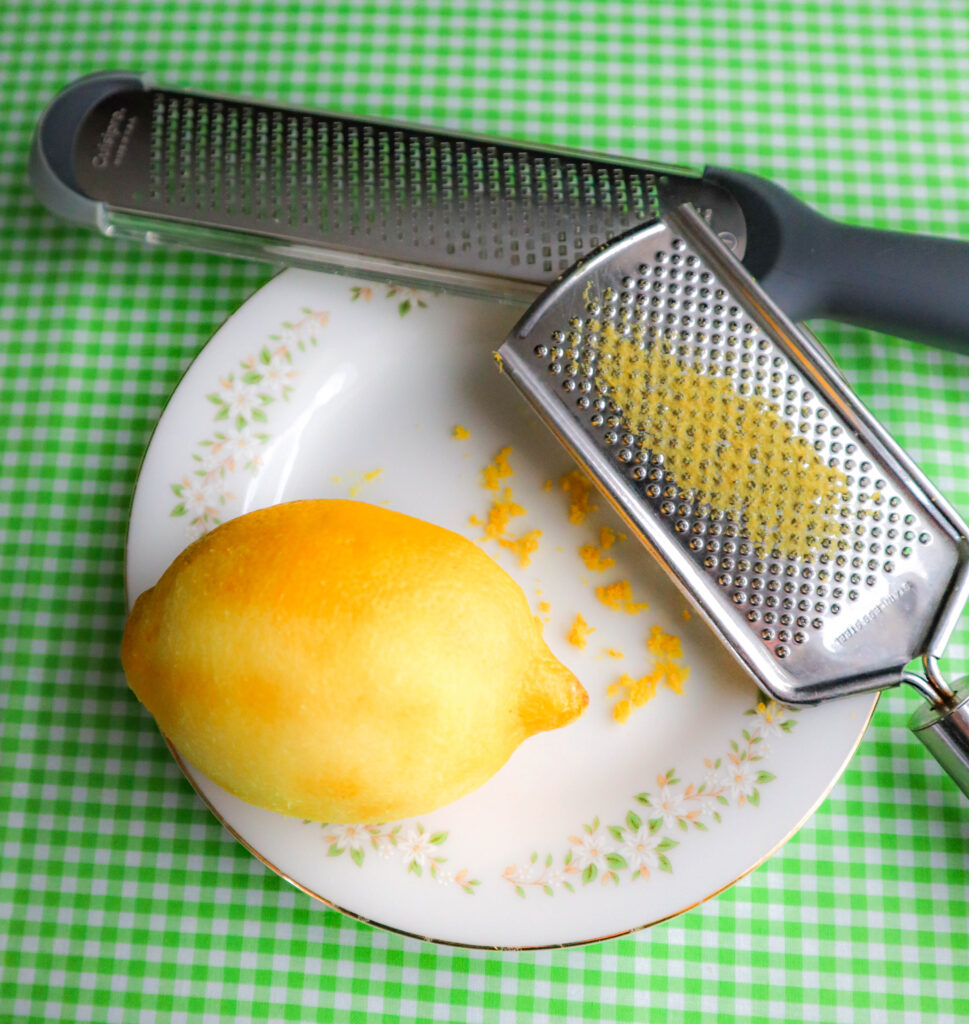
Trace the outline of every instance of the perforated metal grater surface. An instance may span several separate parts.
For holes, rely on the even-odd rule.
[[[967,593],[967,528],[850,392],[807,332],[786,320],[692,211],[681,210],[588,258],[532,308],[499,351],[503,368],[603,490],[631,527],[693,599],[726,644],[770,694],[795,704],[899,683],[911,659],[939,655]],[[823,462],[843,476],[848,490],[839,514],[846,531],[823,539],[809,557],[787,557],[756,542],[747,532],[743,513],[732,518],[669,475],[664,454],[630,428],[630,419],[597,370],[609,330],[628,346],[666,345],[675,358],[712,378],[729,381],[738,396],[764,399]]]
[[[737,203],[720,188],[687,170],[429,131],[416,127],[253,103],[202,94],[151,88],[117,88],[108,80],[108,93],[82,115],[70,160],[70,174],[85,195],[103,205],[110,232],[180,242],[243,254],[279,254],[288,260],[345,271],[393,272],[398,279],[431,280],[470,290],[531,297],[582,254],[640,224],[654,220],[667,205],[694,202],[742,256],[745,225]],[[227,245],[227,233],[235,234],[235,246]]]

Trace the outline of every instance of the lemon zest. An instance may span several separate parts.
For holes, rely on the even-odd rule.
[[[528,567],[531,557],[538,548],[542,530],[533,529],[517,537],[508,535],[510,523],[513,518],[526,515],[526,509],[516,502],[510,487],[502,487],[502,481],[514,475],[508,458],[513,450],[511,446],[506,446],[499,451],[491,463],[481,471],[481,487],[501,494],[493,500],[484,522],[475,514],[468,519],[470,524],[484,526],[483,540],[495,540],[502,547],[513,552],[518,558],[521,567]]]
[[[617,532],[608,526],[602,526],[600,530],[600,537],[599,546],[604,551],[609,549],[618,541],[625,540],[625,535]]]
[[[485,536],[489,539],[499,540],[505,538],[511,518],[525,515],[525,509],[513,500],[512,491],[506,487],[501,498],[495,499],[487,514],[487,519],[484,523]]]
[[[741,521],[746,533],[761,552],[778,552],[787,557],[809,558],[820,547],[847,543],[842,536],[850,529],[843,514],[851,494],[844,473],[826,464],[807,438],[799,435],[774,402],[761,397],[742,397],[727,378],[713,376],[701,365],[688,365],[659,340],[645,346],[642,337],[621,337],[610,323],[601,332],[597,364],[597,383],[618,405],[627,430],[638,436],[640,446],[664,457],[664,469],[681,491]]]
[[[608,585],[596,587],[596,593],[600,601],[611,609],[624,611],[629,614],[634,614],[649,608],[648,603],[640,603],[632,601],[631,586],[628,580],[621,580]]]
[[[604,555],[601,550],[594,545],[590,543],[579,548],[579,554],[587,568],[591,571],[602,571],[615,565],[615,559]]]
[[[655,697],[658,684],[663,679],[663,670],[660,665],[654,671],[643,676],[627,685],[630,698],[634,706],[641,707]]]
[[[370,482],[377,479],[383,472],[382,467],[361,474],[358,482],[350,487],[349,493],[349,497],[353,498],[359,494],[362,487],[365,482]],[[334,481],[339,480],[335,476]]]
[[[516,538],[511,539],[500,537],[496,538],[501,546],[515,553],[519,559],[520,566],[527,567],[530,563],[531,555],[537,550],[542,533],[541,529],[534,529]]]
[[[650,636],[647,642],[647,649],[657,659],[664,658],[669,660],[682,658],[682,647],[679,637],[664,632],[661,626],[654,625],[651,630]]]
[[[688,666],[680,666],[670,663],[664,663],[662,667],[665,674],[664,683],[674,692],[681,695],[683,691],[683,683],[689,678],[690,670]]]
[[[622,699],[613,708],[612,714],[614,719],[621,724],[627,721],[630,716],[632,709],[632,703],[627,699]]]
[[[586,649],[588,636],[595,631],[595,627],[591,627],[580,613],[577,613],[574,621],[567,638],[568,642],[579,649]]]
[[[578,525],[584,522],[589,512],[595,510],[596,506],[591,503],[590,496],[593,486],[587,477],[576,469],[560,477],[560,488],[569,495],[569,522]]]
[[[625,696],[614,706],[613,713],[617,721],[624,722],[629,718],[632,708],[643,706],[655,697],[660,683],[676,694],[682,694],[684,685],[690,674],[689,667],[678,663],[682,657],[682,646],[679,638],[656,625],[652,627],[646,646],[654,660],[652,670],[636,679],[628,673],[623,673],[618,680],[607,687],[607,695],[613,698],[625,690]],[[621,705],[628,705],[618,715],[615,710]]]
[[[508,459],[513,450],[511,446],[506,446],[499,451],[491,464],[482,469],[482,486],[489,490],[498,491],[501,487],[501,480],[513,475]]]

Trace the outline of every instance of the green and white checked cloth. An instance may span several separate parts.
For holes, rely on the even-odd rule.
[[[126,515],[142,452],[168,394],[209,335],[271,272],[264,266],[119,244],[56,222],[33,201],[24,173],[32,126],[51,95],[76,76],[105,66],[148,71],[161,82],[698,165],[711,162],[767,174],[829,214],[876,225],[969,237],[969,1],[917,0],[907,3],[738,0],[654,3],[532,0],[217,3],[206,0],[6,0],[0,12],[0,635],[1,1021],[642,1021],[953,1021],[969,1019],[969,807],[904,727],[914,697],[888,694],[848,771],[806,827],[763,867],[713,901],[651,930],[586,948],[514,954],[432,947],[370,928],[312,903],[245,853],[201,806],[123,682],[117,653],[124,617],[122,566]],[[818,333],[867,404],[964,515],[969,515],[969,358],[823,323]],[[969,661],[969,627],[964,620],[949,649],[952,676]]]

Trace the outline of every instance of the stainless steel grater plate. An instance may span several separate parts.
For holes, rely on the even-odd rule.
[[[154,87],[138,76],[106,73],[79,80],[59,97],[43,120],[33,156],[32,177],[48,204],[73,219],[94,220],[107,233],[375,276],[445,285],[453,289],[529,299],[584,253],[683,202],[695,203],[738,254],[743,255],[746,225],[738,204],[723,188],[687,169],[428,130],[420,127]]]
[[[581,263],[540,299],[498,350],[504,370],[603,491],[641,541],[655,554],[758,683],[777,700],[795,704],[898,684],[913,658],[939,656],[968,592],[969,534],[954,512],[854,396],[805,329],[787,320],[693,211],[683,207],[653,226],[629,234]],[[597,378],[596,365],[607,324],[629,345],[666,344],[683,363],[730,382],[738,394],[766,399],[827,464],[845,475],[851,495],[843,511],[851,531],[806,559],[760,551],[745,532],[744,515],[734,519],[680,488],[664,467],[664,458],[630,431],[622,410]]]

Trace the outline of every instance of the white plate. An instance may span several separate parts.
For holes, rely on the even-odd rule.
[[[179,757],[179,763],[214,814],[264,863],[315,897],[369,922],[430,940],[486,947],[530,947],[579,943],[620,934],[670,917],[723,890],[763,861],[801,825],[831,788],[865,731],[876,698],[861,696],[796,713],[765,708],[754,686],[697,617],[685,620],[686,602],[644,550],[625,540],[610,550],[617,564],[601,573],[588,571],[577,553],[606,524],[622,529],[605,507],[574,526],[558,479],[573,468],[568,457],[497,370],[491,354],[521,313],[517,309],[288,270],[253,296],[212,338],[177,388],[152,439],[137,486],[128,537],[128,599],[152,585],[186,543],[219,521],[271,504],[298,498],[353,496],[438,523],[476,539],[483,532],[468,519],[487,514],[492,494],[480,486],[480,471],[503,446],[512,445],[510,487],[528,513],[512,521],[516,534],[538,526],[544,533],[528,568],[491,540],[484,547],[518,580],[538,615],[542,600],[551,603],[544,632],[553,651],[584,681],[591,706],[578,723],[528,740],[493,779],[468,797],[415,821],[353,828],[307,823],[252,807],[226,793]],[[623,725],[613,720],[607,688],[623,671],[642,676],[652,665],[644,642],[654,624],[680,636],[691,673],[681,696],[664,687]],[[650,605],[637,615],[611,610],[597,599],[596,585],[630,579],[634,598]],[[596,629],[583,651],[566,641],[578,612]],[[470,431],[467,440],[452,437],[458,424]],[[603,654],[607,647],[625,652],[622,661]]]

